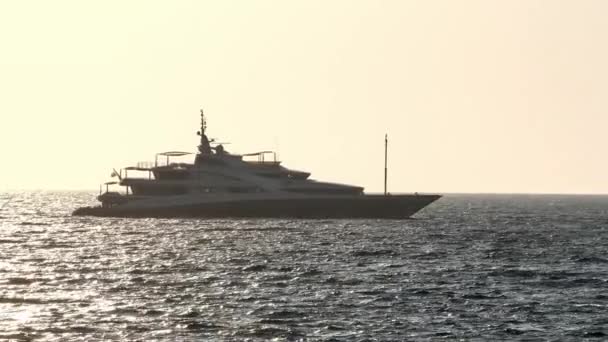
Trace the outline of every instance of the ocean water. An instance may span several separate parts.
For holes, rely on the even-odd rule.
[[[410,220],[279,220],[127,219],[72,217],[70,213],[74,207],[93,204],[95,194],[79,192],[17,192],[0,194],[0,340],[24,340],[267,341],[426,341],[449,340],[484,341],[557,341],[608,340],[608,196],[504,196],[448,195]]]

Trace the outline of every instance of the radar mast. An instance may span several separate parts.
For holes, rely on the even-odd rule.
[[[201,109],[200,111],[201,115],[201,129],[197,134],[201,137],[200,144],[198,147],[200,153],[205,155],[212,154],[211,148],[210,146],[210,142],[205,133],[206,131],[207,126],[206,121],[203,110]]]
[[[206,124],[206,120],[204,116],[204,112],[202,108],[200,111],[201,115],[201,134],[204,135],[206,130],[207,125]]]

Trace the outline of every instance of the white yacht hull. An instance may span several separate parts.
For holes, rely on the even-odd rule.
[[[441,197],[437,195],[387,195],[329,196],[307,196],[261,195],[257,196],[247,195],[236,195],[219,198],[216,194],[213,198],[205,196],[176,196],[172,198],[135,200],[122,205],[111,207],[87,207],[78,209],[72,214],[80,216],[129,217],[205,217],[210,218],[249,217],[272,218],[371,218],[404,219],[408,218]]]

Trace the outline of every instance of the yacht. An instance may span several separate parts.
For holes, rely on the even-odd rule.
[[[105,193],[100,186],[99,206],[78,208],[72,214],[80,216],[140,217],[240,217],[331,218],[373,218],[406,219],[441,197],[437,195],[409,194],[374,194],[365,194],[363,188],[358,186],[311,180],[309,172],[290,169],[283,166],[272,150],[243,154],[231,154],[222,145],[207,137],[207,127],[205,117],[201,109],[200,143],[197,153],[170,151],[157,154],[154,162],[142,162],[111,173],[119,180],[105,183]],[[124,193],[110,191],[110,184],[125,187]],[[193,162],[181,162],[175,160],[195,153]]]

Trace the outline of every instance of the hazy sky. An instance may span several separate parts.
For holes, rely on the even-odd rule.
[[[384,132],[389,133],[389,190],[396,192],[505,192],[608,193],[608,1],[577,0],[381,1],[58,1],[5,1],[0,4],[0,136],[1,149],[0,188],[94,189],[109,177],[111,170],[154,158],[155,152],[196,149],[200,107],[207,112],[210,136],[232,143],[226,149],[241,153],[275,148],[286,166],[312,172],[315,179],[360,184],[370,191],[382,190]]]

